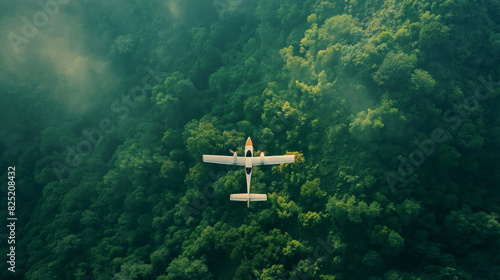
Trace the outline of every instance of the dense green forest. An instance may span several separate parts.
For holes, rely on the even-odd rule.
[[[1,193],[0,230],[1,279],[208,279],[431,280],[500,279],[500,4],[499,0],[387,0],[289,0],[224,0],[84,1],[54,0],[22,2],[3,1],[0,9],[1,57],[0,84],[2,128],[0,132]],[[296,163],[254,168],[251,192],[268,194],[268,201],[247,204],[229,201],[229,195],[246,191],[245,168],[202,163],[202,154],[230,155],[230,148],[242,155],[246,137],[253,139],[256,155],[296,154]],[[15,166],[16,206],[15,272],[9,271],[8,214],[8,166]]]

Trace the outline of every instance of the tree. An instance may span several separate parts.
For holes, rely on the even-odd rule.
[[[83,244],[82,243],[80,239],[75,235],[73,234],[69,234],[59,241],[54,249],[54,252],[63,263],[70,261],[75,254],[79,254]]]
[[[450,31],[450,28],[444,25],[440,21],[440,16],[433,15],[428,11],[421,16],[421,21],[423,24],[420,29],[419,38],[419,42],[423,48],[431,48],[436,47],[446,42]]]
[[[283,265],[279,264],[277,265],[272,265],[271,267],[263,269],[261,273],[257,276],[259,280],[270,280],[277,279],[281,278],[284,274],[285,271],[284,270]]]
[[[122,35],[118,36],[115,40],[111,50],[112,55],[119,56],[127,56],[134,52],[136,47],[134,41],[134,40],[131,34],[129,34],[124,36]]]
[[[395,231],[385,226],[376,225],[371,235],[371,240],[372,244],[378,245],[382,245],[382,253],[383,253],[389,256],[394,256],[399,254],[403,249],[405,243],[403,238]]]
[[[436,82],[428,72],[420,69],[415,69],[413,74],[411,76],[411,89],[415,90],[417,92],[421,92],[426,94],[431,92],[434,89]]]
[[[395,105],[396,101],[389,99],[384,95],[381,99],[381,105],[377,108],[373,110],[369,108],[365,111],[359,112],[354,120],[349,125],[349,131],[356,140],[363,142],[375,141],[395,137],[401,137],[401,128],[405,125],[406,118]]]
[[[185,127],[185,132],[183,136],[187,144],[187,149],[191,154],[194,158],[200,158],[202,154],[216,154],[220,153],[220,151],[222,140],[222,134],[215,126],[216,118],[212,118],[210,119],[205,119],[200,121],[194,120],[188,123]]]
[[[192,261],[185,257],[178,257],[171,262],[166,271],[167,273],[166,280],[183,279],[192,279],[209,280],[213,278],[211,274],[210,274],[206,265],[203,260],[197,259]]]
[[[417,62],[417,58],[414,54],[408,55],[400,51],[396,52],[391,50],[386,56],[382,63],[378,69],[373,75],[373,79],[376,84],[380,85],[392,90],[404,88],[408,85],[409,78],[411,73],[414,69]]]

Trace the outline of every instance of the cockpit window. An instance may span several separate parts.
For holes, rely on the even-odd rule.
[[[246,169],[246,173],[249,174],[251,173],[252,168],[244,168]]]
[[[252,154],[250,150],[248,150],[246,154],[246,157],[251,157],[252,155]]]

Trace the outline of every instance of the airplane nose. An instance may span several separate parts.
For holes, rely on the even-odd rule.
[[[253,144],[249,136],[246,142],[246,146],[253,146]]]

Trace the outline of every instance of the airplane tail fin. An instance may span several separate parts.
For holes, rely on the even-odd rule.
[[[254,194],[243,193],[239,194],[231,194],[230,199],[232,201],[247,201],[247,207],[249,207],[249,202],[252,201],[267,201],[267,194]]]

